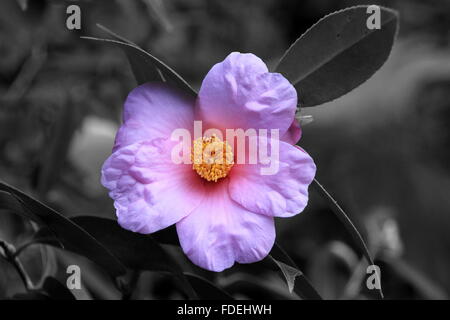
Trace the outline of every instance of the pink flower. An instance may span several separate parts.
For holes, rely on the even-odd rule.
[[[253,263],[266,257],[274,244],[275,236],[274,217],[291,217],[303,211],[308,201],[308,187],[314,178],[316,167],[311,157],[303,150],[295,146],[301,135],[300,126],[294,118],[297,104],[296,90],[282,75],[269,72],[264,62],[254,55],[234,52],[210,70],[203,82],[197,98],[190,97],[164,83],[148,83],[135,88],[129,95],[125,103],[122,125],[117,134],[113,153],[106,161],[102,169],[102,184],[109,190],[115,206],[119,224],[125,229],[145,234],[153,233],[175,223],[182,249],[192,262],[203,268],[214,271],[222,271],[237,263]],[[214,138],[200,138],[197,142],[204,146],[214,142],[222,146],[224,154],[230,155],[234,162],[219,165],[195,164],[175,164],[171,156],[172,150],[180,142],[172,141],[171,134],[175,129],[184,128],[192,132],[194,120],[202,120],[203,128],[232,129],[278,129],[280,138],[277,142],[271,137],[265,139],[268,145],[279,143],[278,171],[271,175],[261,175],[262,164],[239,164],[228,143]]]

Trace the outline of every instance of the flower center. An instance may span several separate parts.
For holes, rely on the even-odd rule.
[[[208,181],[212,181],[217,182],[218,179],[226,177],[234,164],[234,157],[231,146],[225,141],[223,141],[215,135],[210,136],[212,137],[205,137],[199,138],[193,141],[193,149],[191,155],[191,159],[193,163],[193,168],[200,176]]]

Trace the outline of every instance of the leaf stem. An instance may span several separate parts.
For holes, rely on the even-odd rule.
[[[28,290],[33,290],[34,286],[24,267],[20,261],[16,256],[16,251],[13,245],[12,245],[8,243],[3,240],[0,240],[0,246],[3,250],[5,259],[12,264],[15,269],[20,277],[23,283],[25,288]]]
[[[324,187],[320,184],[318,180],[314,179],[312,184],[319,192],[325,199],[328,203],[330,208],[344,225],[356,243],[362,251],[367,261],[370,265],[374,265],[373,259],[370,255],[369,251],[361,235],[351,220],[338,203]],[[382,300],[384,297],[381,287],[378,291]],[[377,275],[379,279],[380,279],[380,275]]]

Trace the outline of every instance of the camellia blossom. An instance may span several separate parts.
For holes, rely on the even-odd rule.
[[[124,106],[123,123],[117,134],[112,154],[105,162],[102,169],[102,184],[109,190],[115,206],[119,224],[125,229],[144,234],[149,234],[175,224],[181,246],[184,252],[194,264],[212,271],[221,271],[230,267],[235,263],[252,263],[261,260],[268,255],[274,243],[275,237],[274,217],[291,217],[303,211],[308,201],[308,187],[315,176],[316,168],[312,158],[303,150],[295,145],[300,139],[301,129],[294,117],[297,105],[297,94],[295,89],[281,74],[269,72],[264,62],[253,54],[244,54],[233,52],[222,62],[214,65],[204,79],[197,98],[189,96],[165,83],[146,83],[134,89],[128,96]],[[227,129],[277,129],[279,133],[279,144],[278,171],[271,175],[262,175],[260,169],[262,164],[239,164],[232,160],[237,156],[231,147],[216,136],[204,137],[192,141],[192,146],[204,147],[216,143],[222,148],[221,158],[229,160],[222,163],[174,163],[171,157],[172,149],[179,143],[170,138],[174,130],[181,128],[191,131],[195,120],[202,121],[204,129],[213,128],[223,131]],[[271,136],[267,141],[269,145],[275,142]]]

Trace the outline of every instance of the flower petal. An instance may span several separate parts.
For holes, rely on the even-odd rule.
[[[288,143],[292,145],[295,145],[301,138],[302,134],[302,130],[300,126],[300,124],[298,120],[294,118],[294,119],[291,125],[286,133],[282,136],[280,140]]]
[[[180,242],[184,252],[194,264],[209,270],[219,272],[232,266],[235,261],[242,263],[251,263],[262,260],[271,251],[275,238],[275,230],[273,218],[253,213],[234,202],[228,195],[228,179],[217,183],[208,185],[208,190],[204,201],[190,214],[177,223],[177,230]]]
[[[244,54],[232,52],[224,61],[213,66],[204,79],[199,93],[196,106],[200,118],[206,122],[206,126],[222,129],[279,129],[280,138],[288,130],[294,118],[297,102],[297,96],[295,88],[279,73],[269,73],[265,63],[253,54]]]
[[[265,175],[261,174],[261,169],[265,167],[267,172],[269,165],[257,164],[250,164],[238,165],[234,167],[230,174],[230,179],[229,190],[231,198],[250,211],[269,216],[284,217],[289,217],[298,214],[306,207],[308,200],[308,188],[315,176],[316,168],[313,160],[306,152],[301,149],[279,140],[279,152],[271,153],[270,158],[273,158],[270,165],[273,169],[271,173]],[[270,148],[276,141],[270,139],[266,142]]]
[[[114,150],[140,141],[151,140],[157,138],[168,138],[174,129],[181,128],[187,129],[192,128],[194,119],[194,110],[195,99],[182,93],[182,92],[163,83],[146,83],[135,88],[128,96],[124,106],[123,119],[124,123],[117,133]]]
[[[172,225],[190,213],[193,209],[199,205],[204,195],[204,187],[202,179],[192,170],[190,165],[174,164],[171,160],[170,155],[174,142],[160,139],[155,139],[151,141],[144,141],[129,145],[114,152],[106,161],[102,169],[102,184],[110,190],[110,195],[113,199],[119,224],[124,228],[132,231],[146,234],[154,232]]]

